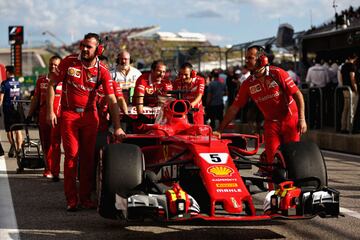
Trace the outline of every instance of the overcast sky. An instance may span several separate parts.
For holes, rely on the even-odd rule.
[[[48,35],[41,35],[45,30],[52,33],[59,39],[67,43],[81,39],[86,32],[101,32],[147,26],[158,25],[161,31],[177,32],[182,31],[197,32],[205,34],[212,44],[225,46],[268,37],[275,36],[279,23],[290,23],[296,32],[309,29],[311,24],[318,25],[330,20],[334,15],[333,0],[189,0],[88,0],[0,0],[0,47],[8,47],[8,25],[23,25],[25,29],[25,47],[48,40],[56,44],[60,44],[55,38]],[[360,0],[337,0],[336,3],[338,12],[352,5],[356,8],[360,6]]]

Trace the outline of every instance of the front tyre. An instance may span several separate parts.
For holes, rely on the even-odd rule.
[[[322,154],[320,150],[316,144],[312,142],[293,142],[281,145],[280,152],[284,160],[285,167],[287,174],[287,179],[303,179],[315,177],[320,181],[320,185],[315,181],[306,181],[300,182],[299,186],[306,186],[321,187],[327,185],[327,172],[325,162]]]
[[[101,161],[99,161],[98,172],[98,198],[99,202],[98,207],[98,211],[101,216],[105,218],[116,219],[118,216],[118,211],[115,206],[116,198],[116,194],[126,199],[134,193],[136,187],[142,183],[143,167],[143,161],[141,149],[137,145],[121,143],[123,144],[112,144],[105,147],[103,156]]]

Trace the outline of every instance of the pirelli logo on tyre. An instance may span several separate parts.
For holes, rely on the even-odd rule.
[[[215,177],[219,177],[230,176],[234,173],[234,170],[232,168],[225,166],[212,166],[207,169],[207,172],[211,174]]]
[[[236,183],[217,183],[216,186],[218,188],[233,188],[238,187],[238,184]]]

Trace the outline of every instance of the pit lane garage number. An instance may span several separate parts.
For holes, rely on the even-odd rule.
[[[227,162],[228,157],[228,153],[200,153],[200,155],[207,163],[212,164],[226,164]]]

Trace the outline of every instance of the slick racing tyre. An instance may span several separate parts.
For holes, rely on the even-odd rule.
[[[130,144],[120,143],[122,144],[110,144],[105,147],[103,156],[101,161],[99,161],[97,180],[98,184],[98,198],[99,202],[98,209],[100,216],[107,218],[116,219],[118,214],[115,205],[115,196],[116,194],[124,198],[131,196],[134,191],[134,189],[142,183],[143,167],[143,163],[142,152],[138,146]]]
[[[280,153],[284,160],[285,167],[287,174],[287,179],[307,179],[315,178],[319,180],[321,185],[315,180],[308,180],[300,181],[298,185],[302,186],[306,186],[321,187],[327,185],[327,172],[325,162],[322,154],[320,150],[316,144],[312,142],[292,142],[287,144],[283,144],[280,148]]]

